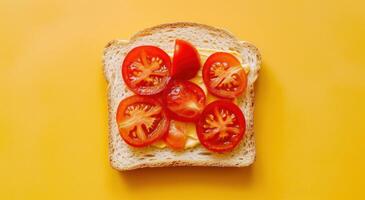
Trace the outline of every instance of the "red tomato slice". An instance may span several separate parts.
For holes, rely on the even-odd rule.
[[[157,47],[153,46],[140,46],[131,50],[126,56],[123,62],[122,67],[122,74],[124,81],[129,88],[135,93],[141,95],[151,95],[156,94],[162,91],[167,85],[170,79],[170,75],[171,61],[169,56],[161,49]]]
[[[154,99],[149,97],[139,96],[135,95],[127,98],[121,101],[117,111],[116,118],[120,134],[126,143],[132,146],[137,147],[142,147],[146,146],[163,137],[167,133],[169,126],[169,119],[160,103]]]
[[[222,52],[217,52],[208,57],[204,65],[203,70],[203,80],[209,92],[216,96],[224,98],[234,98],[240,95],[245,91],[247,84],[247,76],[244,70],[239,61],[236,57],[231,54]]]
[[[217,100],[207,105],[202,114],[197,124],[196,128],[198,137],[202,145],[208,149],[215,152],[223,152],[230,151],[236,147],[242,139],[244,135],[246,127],[245,123],[245,119],[243,114],[239,107],[227,100]]]
[[[169,130],[164,139],[165,139],[165,142],[172,148],[176,150],[183,150],[185,146],[185,144],[187,140],[187,135],[185,134],[183,129],[179,126],[172,120],[171,119]]]
[[[169,83],[166,89],[163,93],[163,98],[165,105],[170,112],[169,112],[172,118],[182,121],[194,121],[198,118],[202,111],[203,111],[206,99],[204,92],[199,86],[191,82],[187,81],[179,81],[175,80],[175,81]]]
[[[195,47],[193,45],[186,41],[178,39],[176,39],[175,48],[173,57],[171,74],[173,78],[183,80],[187,80],[192,78],[195,77],[201,66],[201,63],[199,54]]]

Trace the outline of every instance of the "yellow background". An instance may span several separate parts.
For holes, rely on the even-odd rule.
[[[271,1],[267,0],[249,1],[207,0],[153,1],[72,1],[29,1],[1,0],[0,5],[0,199],[188,199],[364,199],[365,107],[365,1],[329,0]],[[260,48],[263,58],[263,66],[257,85],[255,124],[257,147],[257,159],[253,166],[241,169],[197,168],[174,168],[150,169],[119,173],[110,167],[107,154],[107,109],[106,84],[102,72],[101,57],[104,45],[111,39],[128,38],[137,31],[163,22],[192,21],[226,28],[239,38],[253,42]]]

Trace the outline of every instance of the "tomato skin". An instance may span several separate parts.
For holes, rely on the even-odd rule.
[[[165,135],[164,140],[170,148],[179,151],[184,149],[186,141],[187,141],[187,136],[184,132],[184,130],[175,123],[174,120],[170,120],[170,125],[168,133]]]
[[[180,39],[176,39],[175,44],[175,48],[173,57],[172,62],[172,66],[171,75],[174,79],[183,80],[188,80],[194,77],[195,77],[201,66],[200,56],[196,48],[190,43],[186,41]]]
[[[196,121],[199,117],[205,106],[206,98],[204,91],[200,87],[194,83],[187,81],[181,81],[175,80],[171,81],[163,93],[163,100],[164,104],[168,111],[169,116],[174,119],[187,122],[192,122]]]
[[[136,94],[141,95],[152,95],[160,93],[167,85],[170,79],[171,69],[171,60],[168,54],[161,49],[155,46],[138,46],[128,52],[128,53],[123,61],[121,68],[122,68],[122,76],[124,81],[128,88]]]
[[[228,100],[217,100],[207,105],[204,110],[199,120],[196,125],[197,135],[201,144],[206,148],[211,151],[219,153],[232,151],[239,143],[243,138],[245,133],[246,127],[245,117],[239,107],[234,104]],[[221,117],[222,123],[217,117]],[[226,114],[224,119],[223,111]],[[214,123],[216,126],[209,125]],[[212,133],[216,130],[219,130],[215,133]],[[209,119],[212,123],[208,123]],[[213,118],[208,117],[213,115]],[[227,123],[231,121],[232,119],[232,123]],[[227,117],[230,116],[230,119]]]
[[[232,99],[244,93],[247,86],[247,75],[242,67],[240,61],[236,57],[229,53],[223,52],[217,52],[208,57],[208,58],[204,64],[202,72],[203,74],[203,80],[209,92],[215,96],[223,98]]]
[[[147,146],[151,144],[159,139],[163,138],[167,132],[169,128],[169,124],[170,120],[167,115],[163,107],[160,102],[152,98],[145,96],[141,96],[135,95],[126,98],[121,101],[118,107],[116,115],[116,119],[118,128],[120,135],[125,142],[130,145],[136,147],[143,147]],[[140,123],[143,122],[143,118],[137,119],[141,116],[136,116],[135,121],[142,124],[140,129],[142,132],[143,130],[146,137],[144,140],[137,138],[132,138],[130,130],[136,129],[136,125],[128,130],[123,128],[121,128],[121,124],[131,118],[131,116],[127,116],[126,114],[130,108],[134,106],[137,107],[142,105],[146,105],[152,108],[158,108],[159,112],[154,115],[158,115],[158,124],[152,127],[150,132],[146,131],[146,124]]]

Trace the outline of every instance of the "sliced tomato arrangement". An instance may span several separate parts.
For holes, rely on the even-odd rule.
[[[173,119],[172,121],[171,119],[168,133],[166,134],[164,140],[172,149],[179,150],[183,150],[185,146],[185,144],[187,140],[187,136],[182,128],[175,123]]]
[[[208,149],[215,152],[223,152],[230,151],[236,146],[237,146],[242,139],[244,135],[246,126],[244,116],[240,108],[231,102],[227,100],[217,100],[207,105],[203,112],[201,117],[198,122],[196,128],[198,137],[202,145]]]
[[[198,119],[205,106],[206,97],[203,90],[197,85],[191,82],[187,81],[178,81],[176,80],[171,82],[163,92],[163,100],[165,105],[170,112],[169,112],[172,118],[182,121],[193,121]]]
[[[132,146],[138,147],[142,147],[146,146],[163,137],[167,133],[169,126],[169,119],[162,105],[156,100],[150,97],[140,96],[131,96],[121,101],[118,107],[116,116],[117,124],[119,129],[119,133],[126,143]]]
[[[165,88],[168,83],[170,79],[171,61],[169,56],[161,49],[157,47],[153,46],[140,46],[131,50],[126,56],[123,62],[122,67],[122,74],[124,81],[128,87],[135,93],[141,95],[151,95],[156,94],[160,92]]]
[[[216,96],[223,98],[234,98],[240,95],[244,92],[247,85],[247,76],[244,70],[239,61],[236,57],[229,53],[221,52],[217,52],[208,57],[203,67],[203,80],[209,92]]]
[[[202,88],[194,83],[188,81],[196,76],[201,66],[200,56],[196,48],[189,42],[177,39],[175,43],[174,55],[171,60],[168,54],[158,47],[152,46],[141,46],[133,48],[126,56],[121,67],[123,80],[129,89],[136,94],[121,101],[117,110],[116,119],[120,135],[127,144],[136,147],[145,147],[161,139],[171,148],[175,150],[183,150],[186,146],[191,130],[187,131],[182,128],[185,124],[178,121],[195,123],[196,131],[200,143],[207,149],[218,153],[231,151],[237,146],[244,136],[246,127],[245,118],[240,108],[230,101],[245,92],[247,85],[247,76],[239,60],[233,54],[222,52],[214,53],[207,58],[202,70],[203,81],[209,92],[220,99],[206,105],[206,95]]]
[[[199,54],[197,50],[193,45],[186,41],[179,39],[178,38],[175,42],[175,48],[173,57],[171,74],[173,78],[183,80],[187,80],[192,78],[195,77],[201,66],[201,63]]]

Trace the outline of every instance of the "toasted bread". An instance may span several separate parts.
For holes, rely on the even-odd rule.
[[[106,45],[103,58],[105,76],[108,83],[109,136],[109,156],[112,167],[118,170],[130,170],[138,168],[151,167],[176,166],[208,166],[231,167],[238,167],[247,166],[253,163],[255,158],[255,142],[253,125],[254,97],[254,83],[258,76],[261,61],[261,57],[257,48],[253,45],[247,42],[238,40],[230,33],[222,29],[200,24],[192,23],[172,23],[157,26],[143,30],[132,36],[130,40],[113,40]],[[126,144],[119,134],[117,124],[115,118],[118,105],[123,98],[134,95],[125,85],[121,75],[121,65],[126,55],[132,48],[142,45],[155,45],[166,51],[173,51],[176,38],[188,41],[198,48],[202,48],[213,49],[217,51],[234,51],[240,54],[243,63],[249,66],[247,91],[238,99],[237,103],[245,115],[246,121],[246,130],[244,138],[240,144],[231,152],[223,153],[216,153],[209,151],[200,145],[196,147],[179,152],[166,148],[161,149],[153,147],[139,148],[135,148]]]

